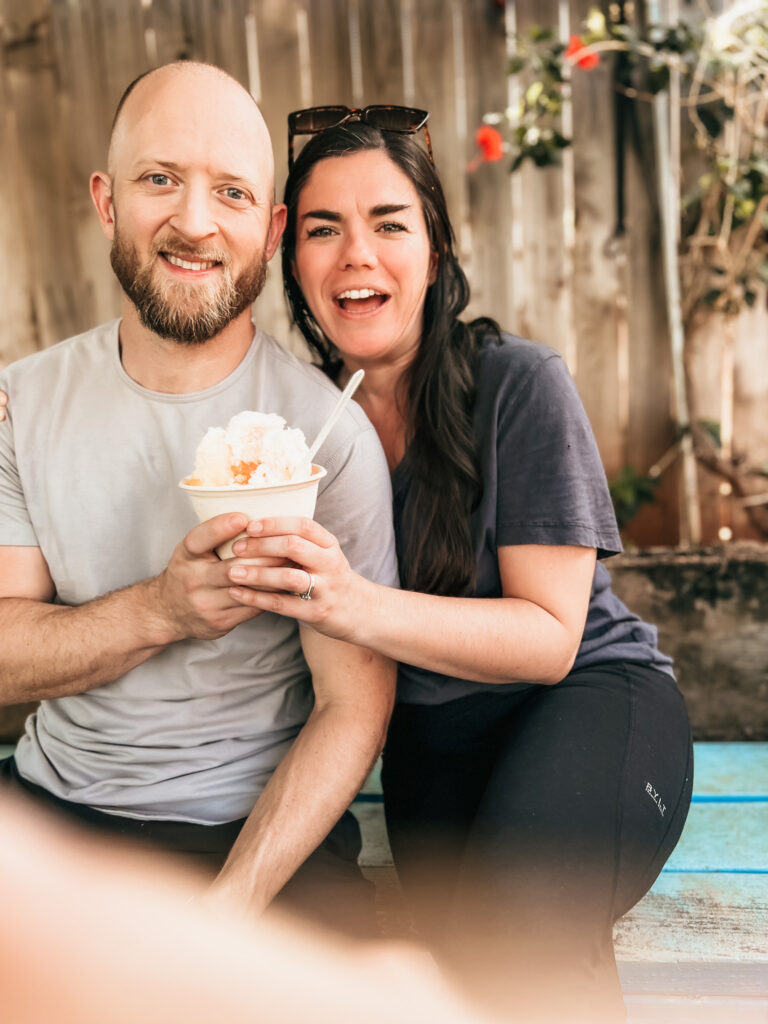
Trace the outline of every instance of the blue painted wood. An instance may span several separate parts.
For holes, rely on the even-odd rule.
[[[753,801],[768,800],[768,743],[719,743],[712,742],[694,744],[694,800],[703,801],[716,799]]]
[[[651,891],[615,927],[616,958],[621,961],[667,963],[760,962],[764,993],[768,993],[768,875],[715,874],[703,873],[674,874],[665,872],[658,878]]]
[[[665,867],[665,871],[686,872],[757,872],[768,873],[768,804],[729,803],[725,804],[693,804],[680,841]]]

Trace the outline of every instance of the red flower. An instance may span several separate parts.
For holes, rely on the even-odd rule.
[[[575,58],[575,63],[580,67],[586,70],[591,70],[598,66],[600,57],[597,53],[585,53],[583,57],[578,58],[578,53],[585,49],[584,44],[579,35],[572,35],[568,46],[565,52],[566,58]]]
[[[500,160],[504,157],[503,142],[502,137],[498,130],[489,125],[482,125],[477,129],[475,137],[476,144],[481,153],[482,161],[489,162]]]

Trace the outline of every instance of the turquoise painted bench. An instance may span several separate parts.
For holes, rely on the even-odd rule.
[[[617,924],[614,943],[631,1024],[768,1024],[768,743],[696,743],[694,798],[681,840],[650,893]],[[415,937],[399,891],[384,826],[378,765],[352,807],[363,830],[364,844],[361,859],[366,875],[377,884],[382,932],[391,937]]]

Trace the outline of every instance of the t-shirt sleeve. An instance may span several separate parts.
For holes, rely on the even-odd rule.
[[[13,425],[13,402],[11,397],[5,420],[0,423],[0,546],[39,546],[39,542],[30,518],[17,463]],[[0,388],[11,394],[11,389],[5,376],[0,374]]]
[[[498,416],[497,451],[498,492],[497,519],[497,545],[539,544],[595,547],[599,558],[621,552],[621,542],[605,475],[593,433],[574,383],[561,357],[553,352],[528,367],[521,379],[510,378],[508,390],[502,393]]]

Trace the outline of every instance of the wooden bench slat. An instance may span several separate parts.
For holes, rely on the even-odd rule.
[[[681,839],[665,867],[665,871],[760,872],[768,872],[768,803],[760,804],[737,802],[724,804],[694,803],[691,807]]]
[[[748,742],[720,743],[694,743],[694,797],[725,796],[732,798],[739,796],[762,797],[768,800],[768,743]]]
[[[662,872],[652,889],[615,927],[617,959],[650,962],[730,962],[743,960],[760,963],[764,993],[768,993],[768,875],[746,875],[676,874]]]

